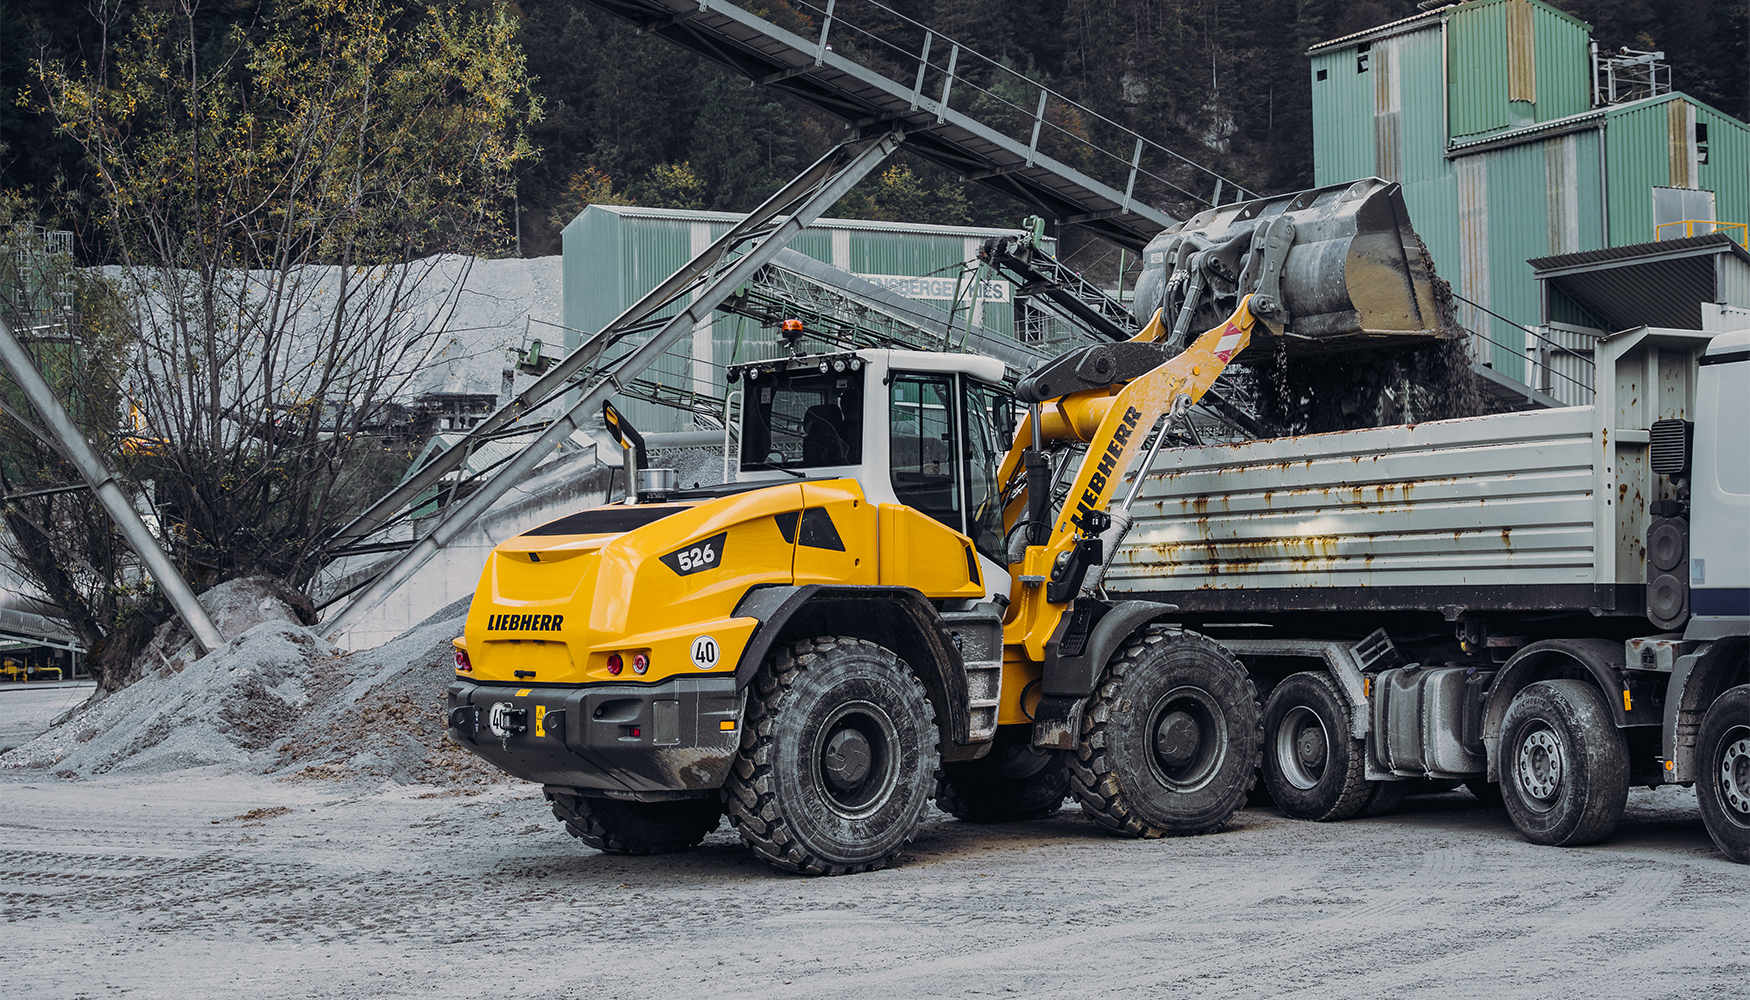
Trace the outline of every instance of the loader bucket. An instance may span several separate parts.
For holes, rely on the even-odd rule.
[[[1192,336],[1219,323],[1230,312],[1241,294],[1262,293],[1253,310],[1290,353],[1320,352],[1429,341],[1452,334],[1452,324],[1441,319],[1436,301],[1433,268],[1412,228],[1399,185],[1375,177],[1364,180],[1212,208],[1159,234],[1147,247],[1133,307],[1141,323],[1165,306],[1165,323]]]

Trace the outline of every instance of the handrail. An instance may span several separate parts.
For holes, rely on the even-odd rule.
[[[1680,220],[1655,225],[1655,243],[1663,240],[1663,230],[1673,226],[1685,226],[1683,238],[1689,238],[1696,235],[1695,226],[1713,226],[1712,232],[1719,232],[1723,230],[1736,230],[1739,236],[1736,242],[1750,249],[1750,224],[1722,222],[1715,220]],[[1709,235],[1705,232],[1699,235]]]
[[[1041,131],[1046,128],[1113,162],[1128,173],[1127,196],[1139,176],[1149,178],[1209,207],[1219,204],[1225,189],[1233,189],[1232,201],[1262,197],[1235,181],[1188,158],[1075,101],[1000,62],[990,58],[876,0],[860,0],[924,34],[921,51],[908,50],[847,20],[836,0],[827,0],[824,8],[806,0],[792,0],[791,8],[815,15],[822,28],[816,46],[817,66],[826,52],[833,51],[828,32],[851,32],[916,67],[916,79],[909,84],[919,105],[936,102],[946,106],[952,96],[968,88],[1020,115],[1023,124],[1031,127],[1029,153],[1037,153]],[[1125,146],[1135,145],[1123,153],[1114,152],[1047,119],[1047,101],[1056,100],[1082,118],[1094,120],[1117,131]],[[1026,87],[1038,89],[1038,103],[1031,110],[968,78],[960,64],[970,59],[979,61]],[[1143,150],[1158,151],[1214,181],[1212,193],[1203,196],[1140,165]],[[930,70],[942,75],[940,101],[932,101],[923,88]],[[933,50],[939,58],[945,49],[948,57],[939,64],[930,58]],[[883,72],[900,85],[908,82]],[[851,59],[841,46],[837,54]],[[868,66],[881,73],[884,67]]]

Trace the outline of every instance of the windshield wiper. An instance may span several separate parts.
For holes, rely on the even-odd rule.
[[[788,468],[768,462],[761,462],[759,463],[751,463],[763,468],[770,469],[783,472],[799,479],[807,479],[808,477],[804,474]]]

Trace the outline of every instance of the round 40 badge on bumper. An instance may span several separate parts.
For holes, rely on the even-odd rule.
[[[722,785],[738,748],[743,700],[732,674],[703,677],[679,677],[657,684],[611,684],[531,687],[457,680],[445,690],[449,738],[513,775],[541,784],[600,790],[617,797],[717,789]],[[695,656],[713,654],[716,650],[695,645]]]

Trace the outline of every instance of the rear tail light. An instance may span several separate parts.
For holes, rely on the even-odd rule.
[[[454,658],[456,671],[460,673],[469,673],[473,670],[470,659],[466,651],[458,648],[456,649]]]
[[[640,675],[647,673],[649,666],[649,661],[647,656],[642,653],[633,654],[632,666],[634,673]]]
[[[619,653],[614,653],[609,655],[607,662],[607,667],[608,671],[611,675],[618,676],[623,671],[623,660]]]

